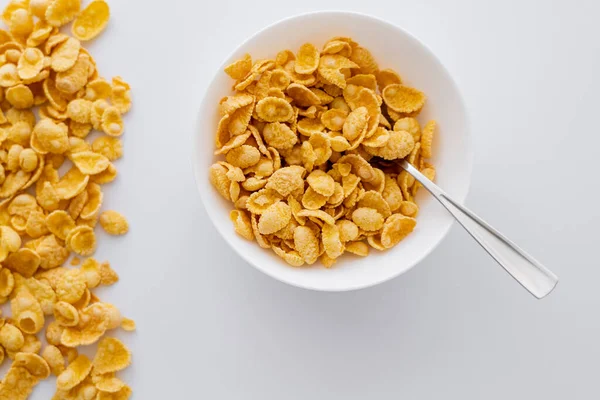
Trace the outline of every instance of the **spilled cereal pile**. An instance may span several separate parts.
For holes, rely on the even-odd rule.
[[[129,331],[135,330],[135,322],[123,317],[115,306],[101,301],[92,291],[95,287],[117,283],[119,277],[106,261],[101,263],[92,258],[97,246],[95,228],[98,222],[110,235],[123,235],[129,230],[127,220],[116,211],[101,211],[103,200],[102,186],[116,179],[117,170],[113,162],[122,156],[123,148],[120,138],[124,128],[122,117],[131,107],[130,86],[117,76],[109,82],[100,76],[93,58],[81,42],[94,38],[106,27],[110,14],[108,4],[101,0],[94,0],[81,10],[80,0],[12,0],[1,14],[8,30],[0,30],[0,304],[10,303],[10,315],[0,319],[0,362],[12,360],[9,370],[0,382],[0,400],[26,399],[38,383],[52,374],[57,376],[55,399],[128,399],[132,390],[114,374],[127,367],[131,360],[130,351],[117,339],[105,336],[107,332],[120,327]],[[96,354],[92,359],[78,353],[78,347],[99,342]],[[59,28],[72,21],[72,36],[60,32]],[[95,130],[94,139],[86,138]],[[72,254],[71,267],[66,262]]]
[[[426,160],[431,157],[432,138],[436,127],[435,121],[428,121],[422,129],[416,118],[427,99],[419,90],[403,85],[400,76],[391,69],[381,69],[369,51],[349,38],[337,37],[328,41],[320,51],[310,43],[303,44],[295,55],[290,49],[279,52],[274,60],[264,59],[253,61],[249,54],[225,68],[225,72],[235,80],[235,94],[222,99],[218,107],[222,116],[217,128],[215,155],[225,157],[210,167],[210,180],[220,194],[235,205],[229,216],[237,233],[248,240],[256,240],[261,247],[270,249],[294,267],[315,263],[318,259],[328,268],[345,252],[367,257],[370,247],[380,250],[390,249],[414,230],[418,208],[414,198],[420,184],[395,164],[395,160],[406,159],[433,180],[436,168]]]

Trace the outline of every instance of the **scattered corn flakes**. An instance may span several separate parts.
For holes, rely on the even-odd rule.
[[[89,377],[92,362],[78,357],[75,346],[96,342],[106,331],[122,325],[127,331],[136,328],[132,320],[123,321],[116,307],[99,300],[90,290],[101,284],[109,285],[117,282],[118,276],[108,263],[99,263],[92,259],[86,260],[80,268],[61,267],[69,258],[71,251],[84,255],[92,254],[96,246],[95,225],[98,219],[107,231],[123,232],[127,226],[120,214],[116,220],[110,213],[100,214],[103,197],[100,185],[114,180],[118,172],[112,162],[123,156],[123,145],[119,137],[123,132],[123,116],[131,107],[130,86],[118,75],[110,82],[99,76],[94,58],[82,47],[80,40],[90,40],[104,30],[109,18],[109,7],[103,0],[94,0],[81,12],[80,0],[12,0],[4,10],[2,17],[10,31],[0,30],[0,98],[3,103],[0,115],[0,247],[0,303],[10,301],[11,317],[0,321],[0,359],[7,355],[14,362],[0,385],[0,399],[25,399],[38,382],[52,373],[58,376],[59,392],[66,398],[95,399],[98,391]],[[107,378],[103,387],[113,398],[128,397],[131,391],[122,383]],[[38,357],[42,344],[36,334],[43,330],[47,318],[52,318],[44,334],[49,343]],[[92,129],[103,130],[107,135],[88,143],[85,139]],[[58,32],[57,28],[75,19],[72,28],[73,37]],[[57,171],[68,157],[74,166],[64,174]],[[229,174],[239,182],[245,181],[244,171],[239,169]],[[261,74],[271,67],[266,63],[255,72]],[[71,267],[77,267],[79,258],[71,260]],[[39,105],[39,119],[32,111]],[[65,356],[72,364],[65,370]],[[265,149],[270,161],[276,156]],[[27,194],[26,190],[33,185],[34,190]]]

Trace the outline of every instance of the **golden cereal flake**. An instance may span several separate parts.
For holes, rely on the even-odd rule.
[[[0,385],[0,400],[26,400],[39,381],[39,379],[34,376],[25,368],[12,365],[4,377]]]
[[[60,301],[55,303],[53,308],[53,312],[55,320],[59,324],[64,327],[71,327],[79,325],[79,314],[77,308],[71,304],[64,301]]]
[[[335,183],[332,177],[325,172],[320,170],[315,170],[307,176],[306,180],[310,187],[317,193],[323,196],[328,197],[334,194],[335,187]]]
[[[322,240],[324,248],[326,253],[329,257],[334,259],[342,255],[344,251],[344,246],[340,238],[339,228],[334,224],[325,224],[322,228]]]
[[[88,74],[91,64],[89,56],[82,51],[78,55],[75,63],[72,67],[65,71],[57,72],[55,82],[56,89],[67,95],[72,95],[83,89],[88,80]]]
[[[65,369],[65,360],[61,352],[56,346],[49,344],[44,349],[41,354],[42,358],[46,361],[49,367],[52,374],[56,376],[60,375]]]
[[[112,210],[101,212],[99,220],[100,224],[106,232],[112,235],[123,235],[128,232],[129,228],[129,224],[123,215],[117,212]]]
[[[41,259],[40,264],[40,268],[45,269],[49,269],[57,267],[63,264],[68,259],[69,251],[63,246],[58,243],[55,236],[52,234],[39,238],[41,239],[35,250],[39,254]]]
[[[31,79],[37,76],[42,70],[44,66],[44,55],[40,49],[34,48],[27,48],[21,55],[18,62],[17,67],[18,74],[21,79]]]
[[[234,148],[227,153],[226,158],[227,162],[232,165],[244,169],[250,167],[258,163],[260,159],[260,154],[259,150],[255,147],[248,145],[244,145]]]
[[[432,155],[432,145],[433,137],[436,127],[436,121],[432,120],[427,122],[423,129],[421,137],[421,155],[425,158],[430,158]]]
[[[287,95],[291,97],[296,105],[300,107],[308,107],[322,104],[320,98],[312,91],[305,86],[297,83],[292,83],[287,87],[286,91]]]
[[[302,197],[302,205],[305,209],[312,210],[317,210],[324,206],[327,203],[328,197],[320,194],[314,191],[312,187],[308,187]]]
[[[278,201],[265,210],[260,217],[258,224],[259,233],[266,235],[274,233],[286,226],[289,222],[291,218],[291,209],[287,204],[281,201]]]
[[[360,228],[366,231],[377,231],[382,228],[384,223],[384,219],[382,215],[374,209],[365,207],[363,208],[357,208],[352,214],[352,221]]]
[[[99,343],[97,352],[93,360],[94,373],[101,374],[120,371],[128,366],[131,362],[131,353],[121,341],[115,338],[109,337],[105,337]]]
[[[87,256],[91,255],[95,252],[97,243],[96,242],[96,237],[94,231],[91,227],[87,226],[82,226],[80,225],[70,231],[66,239],[66,243],[68,248],[74,252],[82,256]]]
[[[409,155],[415,146],[415,143],[412,135],[405,131],[389,131],[389,138],[385,145],[381,147],[366,147],[364,148],[369,154],[380,157],[387,160],[401,159]]]
[[[426,97],[423,93],[416,89],[399,84],[390,84],[383,89],[382,94],[383,99],[386,105],[393,110],[400,113],[411,113],[419,111],[425,103]]]
[[[52,52],[51,59],[51,68],[57,72],[63,72],[72,68],[77,61],[81,46],[79,41],[75,38],[67,38],[56,46]]]
[[[46,225],[51,233],[52,233],[57,237],[63,240],[65,240],[70,231],[76,227],[75,222],[68,213],[62,210],[56,210],[49,214],[46,218]]]
[[[246,53],[242,58],[227,66],[224,70],[232,79],[236,80],[240,80],[244,78],[250,71],[252,67],[252,60],[250,54]]]
[[[107,136],[101,136],[92,141],[92,149],[93,151],[102,155],[110,161],[118,160],[123,154],[123,145],[120,139],[115,137]]]
[[[57,389],[66,391],[72,389],[84,380],[91,372],[93,366],[89,358],[84,355],[80,355],[73,361],[67,367],[57,378],[56,383]]]
[[[230,213],[230,219],[234,226],[235,231],[241,236],[248,240],[253,240],[254,236],[253,232],[250,218],[246,212],[242,210],[232,210]]]
[[[26,289],[16,290],[16,294],[11,300],[10,304],[12,316],[19,329],[25,333],[32,334],[36,334],[43,328],[45,320],[43,311],[40,304],[34,296]]]
[[[384,88],[392,84],[401,84],[402,82],[401,78],[396,72],[391,69],[383,69],[376,73],[377,82],[379,89],[383,91]]]
[[[367,244],[362,241],[355,241],[353,242],[347,243],[345,246],[345,251],[359,256],[364,257],[368,256],[369,252],[369,247]]]
[[[0,329],[0,344],[5,350],[10,351],[18,351],[23,347],[24,343],[24,337],[22,332],[15,326],[11,324],[5,323]]]
[[[72,21],[80,11],[81,5],[80,0],[52,0],[46,8],[45,18],[50,25],[57,27],[64,25]]]
[[[29,88],[22,84],[21,84],[8,88],[5,93],[6,99],[12,106],[18,109],[24,109],[29,108],[33,106],[33,94]]]
[[[301,74],[310,74],[314,72],[318,68],[320,58],[318,49],[310,43],[304,43],[300,48],[296,56],[296,61],[294,69],[296,73]]]
[[[281,150],[286,150],[290,149],[297,143],[298,139],[295,133],[285,124],[277,122],[266,124],[263,130],[263,134],[265,142],[270,146],[276,149]]]
[[[262,119],[267,122],[284,122],[289,120],[293,116],[294,112],[291,105],[284,99],[273,97],[266,97],[258,102],[256,105],[256,114]]]
[[[61,199],[70,199],[76,196],[83,191],[86,187],[89,181],[89,176],[82,173],[77,167],[72,167],[54,186],[57,196]]]
[[[358,68],[358,65],[342,55],[336,54],[328,54],[320,57],[318,69],[319,76],[328,83],[332,84],[343,89],[346,87],[346,76],[340,71],[345,68]]]
[[[31,277],[37,270],[41,262],[41,258],[37,252],[33,250],[25,248],[21,248],[15,252],[10,254],[4,262],[4,266],[14,272],[18,273],[26,278]]]
[[[71,29],[73,36],[82,41],[90,40],[96,37],[103,31],[108,23],[110,16],[110,10],[108,4],[103,0],[95,0],[90,3],[76,17]]]
[[[358,208],[364,207],[374,209],[380,214],[382,215],[384,219],[391,215],[391,210],[389,205],[380,193],[376,191],[371,190],[365,192],[359,200],[357,204]]]
[[[313,230],[305,226],[300,226],[295,228],[293,234],[294,245],[299,254],[300,254],[306,263],[310,265],[315,263],[318,257],[320,249],[319,246],[319,241]]]
[[[386,248],[391,248],[397,244],[410,233],[411,233],[416,225],[416,220],[413,218],[405,216],[401,214],[394,214],[386,220],[381,233],[381,244]]]
[[[72,154],[70,158],[73,163],[80,171],[82,173],[86,175],[94,175],[99,173],[105,170],[109,165],[109,159],[103,155],[92,151],[79,151]]]

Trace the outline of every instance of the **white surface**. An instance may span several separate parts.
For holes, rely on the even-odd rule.
[[[366,1],[346,0],[252,3],[221,0],[216,2],[111,0],[113,16],[108,30],[91,48],[103,75],[122,74],[132,85],[135,104],[126,122],[125,157],[119,164],[120,176],[105,196],[108,205],[128,214],[132,228],[128,237],[100,242],[99,257],[109,259],[121,275],[121,282],[105,294],[138,322],[138,333],[123,336],[134,352],[134,364],[125,375],[135,389],[134,399],[383,399],[466,400],[543,399],[595,399],[600,395],[596,382],[600,353],[598,231],[600,223],[598,169],[598,94],[600,90],[600,26],[596,21],[600,5],[595,1],[546,2],[538,1]],[[197,195],[189,158],[189,140],[201,98],[216,69],[233,48],[263,26],[293,14],[324,8],[367,12],[400,25],[427,44],[445,64],[461,88],[470,112],[475,150],[474,174],[467,205],[557,273],[562,282],[548,298],[537,302],[500,268],[456,225],[446,240],[421,264],[395,280],[364,291],[334,294],[298,290],[273,280],[243,262],[213,230]],[[51,381],[35,393],[34,399],[50,399]]]
[[[239,59],[246,53],[251,53],[254,59],[274,58],[278,51],[288,48],[296,50],[304,43],[311,42],[321,48],[327,39],[337,36],[349,36],[370,50],[382,68],[395,67],[402,70],[405,83],[424,91],[428,97],[427,104],[419,118],[423,126],[429,119],[435,118],[440,126],[432,160],[439,171],[435,179],[441,187],[449,188],[450,193],[460,201],[464,200],[470,183],[472,160],[472,146],[469,135],[465,106],[455,83],[434,55],[413,37],[394,26],[377,19],[357,14],[334,12],[321,12],[287,19],[263,30],[236,49],[219,71],[207,90],[199,111],[197,127],[193,142],[193,162],[198,188],[209,216],[221,234],[244,259],[268,275],[298,287],[328,291],[341,291],[367,287],[386,281],[408,270],[431,252],[448,232],[454,219],[424,190],[418,194],[419,214],[417,228],[400,244],[388,252],[372,251],[369,257],[363,258],[349,255],[338,262],[336,268],[291,268],[271,251],[260,248],[256,242],[247,241],[235,233],[228,215],[233,207],[230,201],[225,201],[211,185],[208,177],[210,165],[225,158],[214,156],[214,133],[220,118],[217,105],[224,96],[229,94],[233,80],[222,71],[224,66]],[[305,34],[295,37],[286,36],[288,31],[300,31],[307,30]],[[390,52],[388,41],[395,42],[395,52]],[[408,60],[403,54],[411,54]],[[468,156],[456,157],[460,153]]]

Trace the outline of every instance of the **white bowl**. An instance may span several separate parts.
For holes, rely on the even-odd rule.
[[[430,119],[436,119],[439,127],[434,142],[434,163],[437,170],[436,182],[458,201],[464,201],[470,183],[472,156],[469,129],[464,102],[454,81],[436,56],[422,43],[399,27],[372,17],[355,13],[327,11],[301,15],[282,20],[258,32],[237,48],[219,69],[207,90],[200,108],[196,128],[193,135],[193,163],[198,189],[208,214],[217,230],[236,252],[250,264],[271,277],[298,287],[326,291],[342,291],[363,288],[384,282],[405,272],[418,263],[436,247],[448,232],[454,220],[423,188],[417,197],[420,208],[415,231],[394,248],[385,252],[371,251],[368,257],[344,256],[329,270],[317,263],[310,267],[293,268],[269,251],[260,248],[256,242],[247,241],[235,233],[228,215],[233,206],[221,197],[210,184],[207,170],[216,159],[214,155],[214,138],[219,117],[217,107],[220,99],[229,94],[233,82],[223,71],[224,66],[238,59],[245,53],[250,53],[253,59],[272,58],[282,49],[290,49],[295,52],[303,43],[310,42],[320,47],[333,36],[349,36],[371,51],[381,68],[391,68],[399,72],[405,83],[424,91],[428,100],[419,118],[421,124]]]

